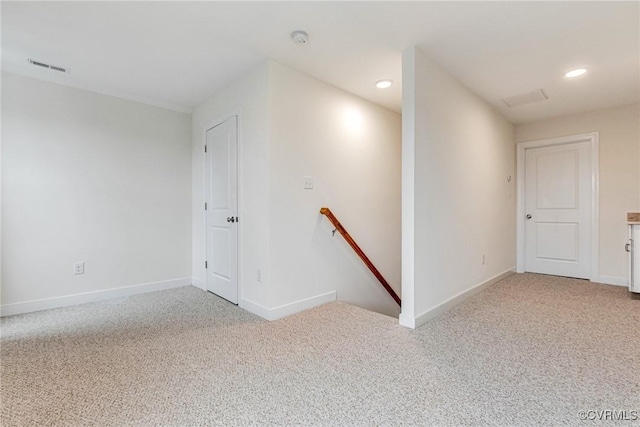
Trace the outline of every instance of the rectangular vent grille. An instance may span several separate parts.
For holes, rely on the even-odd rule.
[[[526,104],[544,101],[548,99],[548,96],[544,93],[543,89],[539,89],[531,92],[503,99],[503,101],[507,106],[511,108]]]
[[[36,66],[53,70],[65,73],[69,72],[68,71],[67,69],[61,67],[48,64],[30,59],[27,59],[29,63]]]

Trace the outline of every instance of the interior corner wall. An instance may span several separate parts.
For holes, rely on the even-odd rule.
[[[239,239],[239,253],[240,263],[239,280],[241,292],[239,303],[243,306],[243,298],[264,307],[268,307],[269,297],[267,282],[269,267],[269,251],[268,242],[269,234],[268,209],[269,185],[268,181],[269,107],[269,62],[265,63],[216,94],[194,109],[192,116],[192,177],[193,245],[192,249],[193,259],[192,271],[195,285],[205,288],[205,245],[204,178],[204,146],[207,129],[217,124],[219,119],[226,119],[231,114],[239,114],[238,130],[239,150],[239,216],[241,223]],[[263,274],[263,282],[258,282],[256,273],[259,268]]]
[[[414,282],[406,288],[414,291],[413,320],[401,315],[401,322],[407,326],[418,326],[428,320],[443,307],[457,301],[495,279],[509,273],[515,266],[515,150],[513,126],[484,101],[468,89],[419,49],[411,47],[403,56],[403,79],[414,80],[414,99],[403,99],[403,110],[413,112],[402,119],[414,121],[402,125],[414,129],[414,171],[413,181],[414,227]]]
[[[190,115],[3,72],[2,77],[2,297],[3,313],[29,311],[91,300],[87,295],[119,295],[123,288],[145,285],[190,282],[191,210]],[[75,262],[85,262],[85,274],[73,275]]]
[[[400,237],[401,119],[400,115],[290,68],[271,61],[270,84],[271,135],[269,153],[269,180],[270,186],[269,217],[271,268],[269,276],[270,306],[276,307],[301,301],[336,290],[338,300],[397,317],[399,310],[398,306],[339,234],[332,235],[333,225],[318,212],[322,206],[330,208],[390,284],[400,293]],[[314,189],[303,189],[304,177],[312,177]]]
[[[601,282],[619,285],[626,285],[628,281],[628,257],[624,247],[628,237],[628,228],[626,222],[626,213],[640,211],[640,104],[634,104],[527,123],[516,126],[515,133],[517,142],[551,138],[593,132],[599,132],[599,273]]]

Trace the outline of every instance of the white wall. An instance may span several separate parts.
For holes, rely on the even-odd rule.
[[[403,210],[411,210],[402,214],[408,222],[403,229],[403,251],[409,255],[403,262],[403,294],[408,304],[403,304],[401,324],[411,327],[419,325],[440,312],[442,308],[458,301],[495,277],[502,277],[515,267],[515,152],[513,126],[481,99],[465,87],[419,49],[411,48],[403,53],[403,171]]]
[[[401,116],[397,114],[272,61],[270,77],[271,136],[269,162],[270,201],[269,206],[271,267],[270,278],[270,306],[278,306],[336,290],[338,299],[376,311],[396,316],[400,313],[398,306],[339,234],[332,238],[332,225],[318,212],[322,206],[329,207],[391,285],[400,294],[400,232]],[[303,179],[306,175],[314,178],[314,190],[303,190]]]
[[[239,179],[239,209],[240,227],[239,246],[241,297],[263,304],[269,299],[268,288],[262,284],[268,282],[269,272],[269,253],[268,204],[269,188],[268,184],[269,98],[269,64],[265,63],[246,76],[241,77],[234,83],[193,110],[192,139],[193,155],[193,271],[194,283],[204,288],[205,272],[204,266],[205,258],[204,183],[204,141],[206,129],[214,124],[217,119],[224,118],[233,113],[239,113],[239,160],[240,164]],[[263,271],[263,283],[257,281],[257,268]]]
[[[332,226],[319,213],[320,206],[330,206],[389,282],[397,286],[400,282],[400,116],[303,74],[269,61],[195,109],[193,116],[193,233],[193,270],[201,285],[204,277],[203,154],[204,128],[213,119],[240,110],[241,185],[240,198],[240,268],[241,306],[267,318],[276,318],[326,299],[327,294],[337,292],[338,299],[390,314],[398,314],[397,306],[339,235],[331,237]],[[315,190],[303,190],[303,176],[313,176]],[[261,283],[257,279],[257,269],[262,273]]]
[[[626,222],[626,213],[640,210],[640,106],[637,104],[601,110],[518,125],[515,132],[517,142],[535,140],[593,132],[599,132],[600,203],[599,212],[600,241],[599,246],[599,269],[602,282],[621,285],[627,285],[628,258],[623,246],[629,237]]]
[[[189,282],[191,259],[190,115],[176,112],[11,74],[2,74],[2,137],[3,147],[2,170],[2,302],[3,306],[45,299],[64,301],[63,297],[149,283],[178,280],[182,284]],[[73,275],[73,264],[80,261],[86,262],[86,274]]]

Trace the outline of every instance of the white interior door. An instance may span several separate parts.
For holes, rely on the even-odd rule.
[[[591,198],[593,197],[591,179],[591,150],[590,143],[585,141],[544,147],[526,149],[525,155],[525,271],[578,278],[590,279],[591,233]]]
[[[233,117],[210,129],[206,133],[206,242],[207,246],[206,279],[206,289],[235,304],[238,304],[238,268],[237,191],[237,117]]]

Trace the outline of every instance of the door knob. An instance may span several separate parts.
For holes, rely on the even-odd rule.
[[[526,219],[531,219],[532,217],[532,215],[531,214],[527,214],[526,217]]]
[[[234,223],[235,222],[235,218],[233,217],[227,217],[227,222],[229,222]]]

